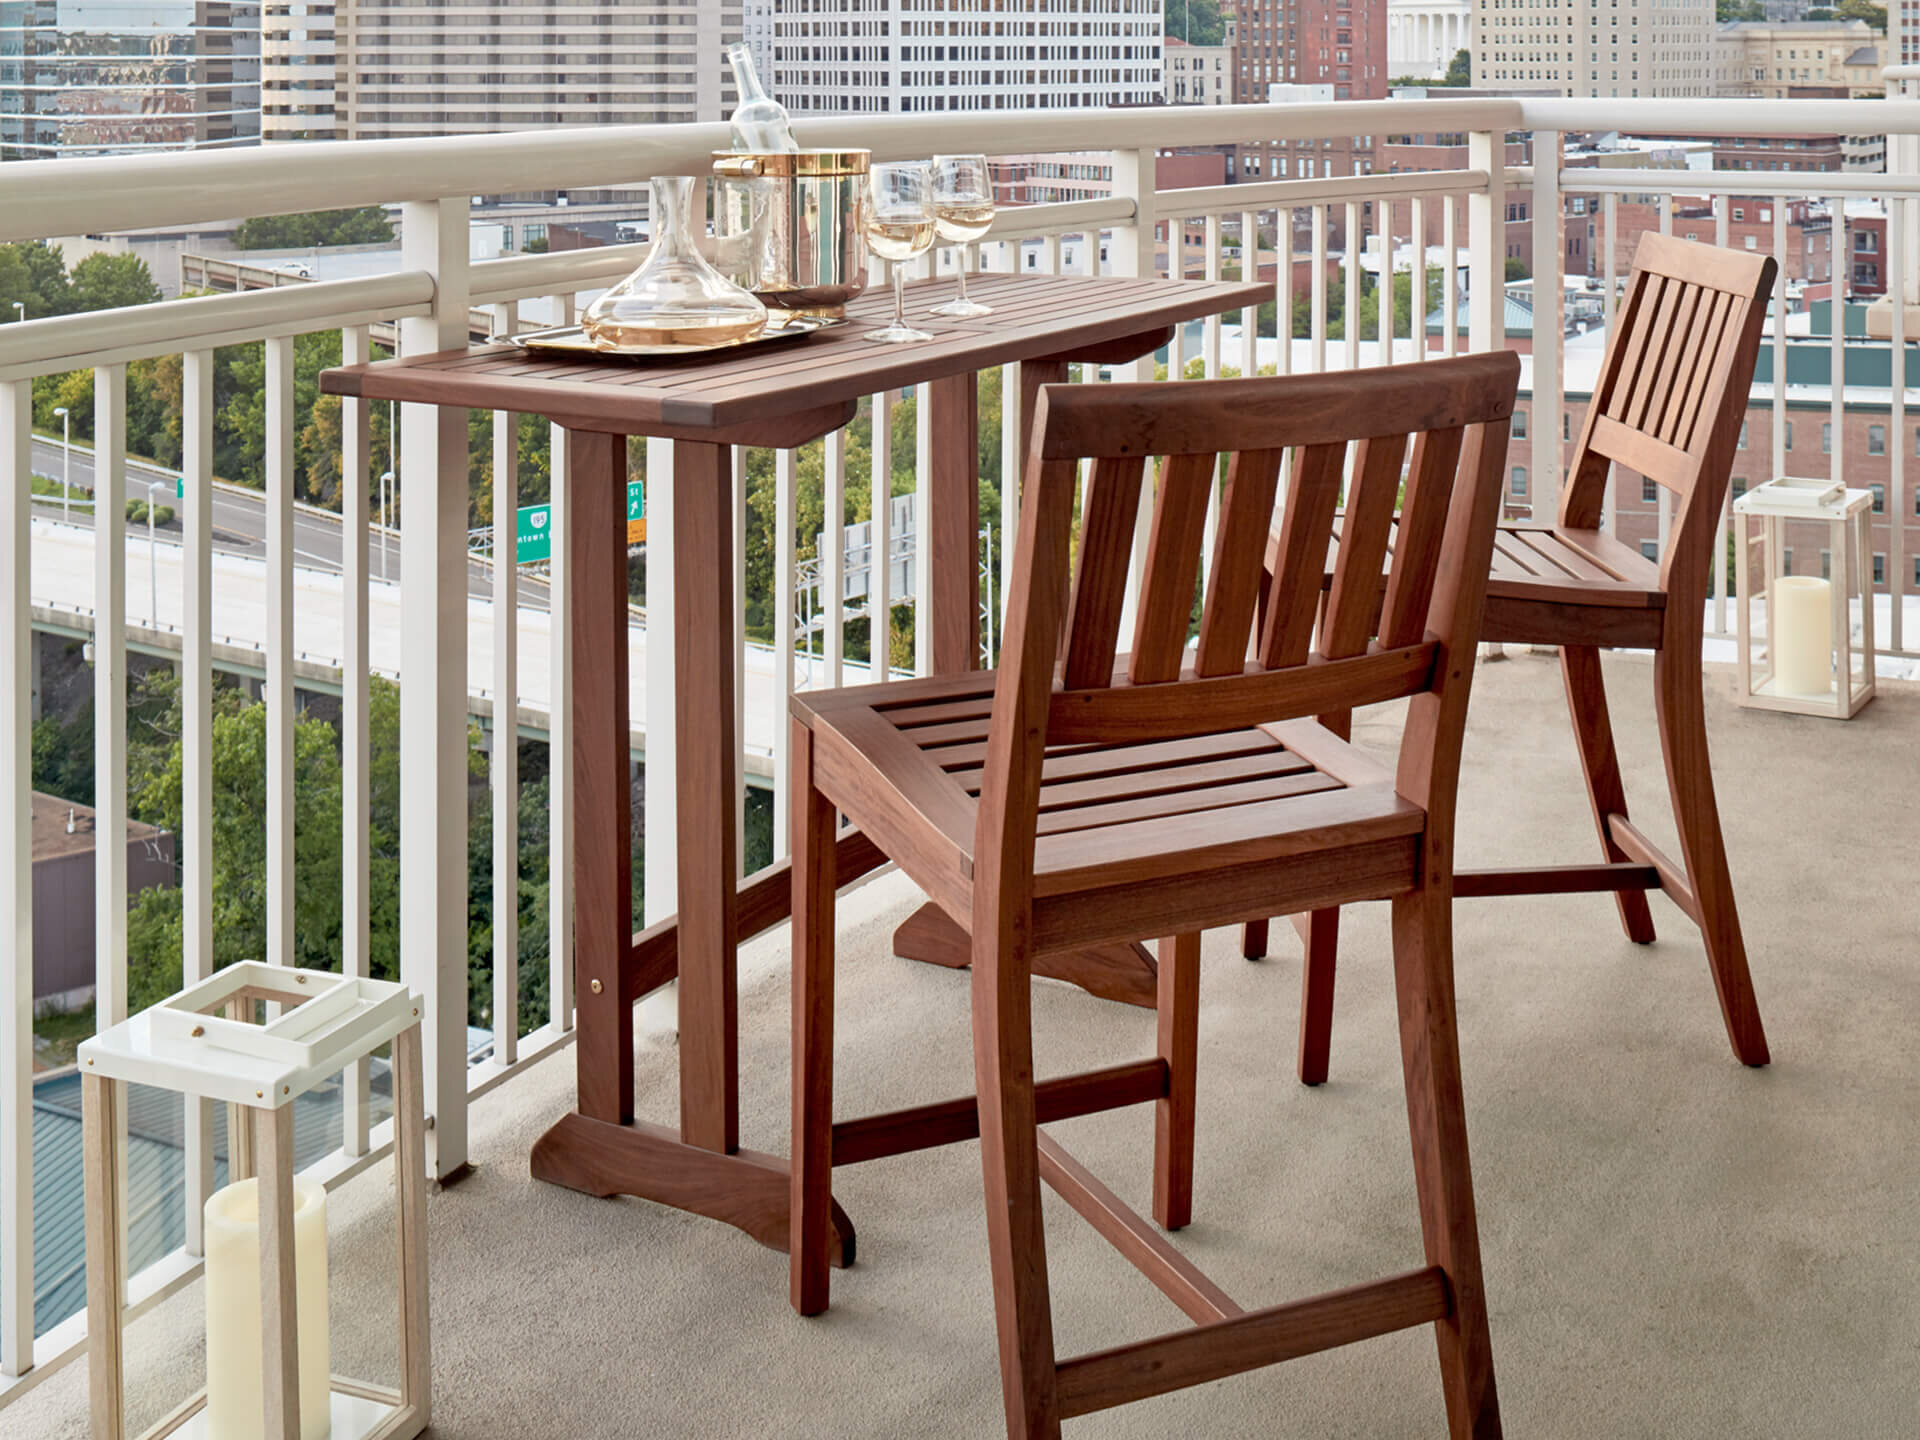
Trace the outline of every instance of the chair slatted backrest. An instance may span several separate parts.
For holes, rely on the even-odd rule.
[[[1520,363],[1503,352],[1339,374],[1143,385],[1051,386],[1042,392],[1030,457],[982,798],[982,827],[995,803],[1036,798],[1040,755],[1047,743],[1122,743],[1207,734],[1411,696],[1439,697],[1476,644]],[[1133,631],[1123,651],[1121,629],[1149,458],[1160,462]],[[1228,462],[1195,642],[1188,635],[1220,456]],[[1292,452],[1266,606],[1258,605],[1284,457]],[[1076,557],[1070,560],[1074,504],[1081,462],[1091,461]],[[1330,589],[1322,590],[1343,489],[1346,513]],[[1459,715],[1447,714],[1456,758],[1466,685],[1457,684]]]
[[[1674,494],[1674,521],[1662,561],[1663,584],[1680,600],[1689,598],[1697,580],[1703,602],[1707,559],[1722,508],[1777,270],[1771,257],[1722,249],[1652,233],[1642,237],[1562,497],[1559,523],[1570,528],[1595,528],[1600,521],[1608,472],[1615,462]]]

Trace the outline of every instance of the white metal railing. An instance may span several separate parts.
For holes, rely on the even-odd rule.
[[[705,170],[724,126],[612,128],[9,165],[0,169],[0,242],[379,203],[401,205],[401,262],[393,274],[0,325],[0,658],[8,685],[0,723],[0,912],[8,917],[0,988],[0,1404],[78,1352],[83,1316],[33,1335],[31,865],[32,379],[84,367],[96,374],[95,695],[99,833],[126,823],[125,365],[173,353],[183,360],[183,962],[189,981],[211,971],[214,350],[266,343],[268,957],[293,955],[294,436],[293,337],[339,329],[349,364],[371,355],[370,326],[395,324],[407,354],[464,345],[475,306],[511,330],[522,302],[550,303],[567,319],[580,296],[625,274],[643,251],[635,245],[470,263],[465,237],[472,194],[633,185],[653,174]],[[1589,102],[1480,99],[800,121],[803,144],[871,147],[877,160],[921,155],[959,143],[990,153],[1111,153],[1111,195],[1003,212],[967,260],[978,269],[1154,274],[1163,225],[1169,266],[1186,271],[1186,227],[1197,221],[1202,275],[1263,262],[1262,231],[1273,233],[1276,332],[1269,352],[1250,309],[1175,336],[1167,373],[1316,369],[1454,353],[1463,292],[1470,349],[1505,345],[1503,271],[1510,199],[1531,204],[1538,294],[1558,290],[1564,195],[1594,196],[1606,229],[1604,303],[1613,305],[1619,195],[1712,194],[1723,240],[1729,195],[1846,196],[1889,186],[1845,176],[1562,168],[1559,135],[1593,129],[1759,133],[1858,128],[1857,108],[1836,103]],[[521,1015],[515,916],[519,782],[513,720],[521,685],[511,514],[518,495],[516,417],[494,416],[493,658],[487,675],[468,674],[467,426],[461,413],[406,406],[400,427],[402,601],[400,939],[402,977],[425,995],[430,1166],[444,1176],[465,1163],[468,1102],[571,1040],[571,740],[565,704],[551,712],[549,1009]],[[342,403],[342,968],[367,974],[369,955],[369,502],[371,416],[364,401]],[[1446,172],[1278,180],[1156,191],[1156,153],[1181,147],[1425,131],[1467,134],[1466,165]],[[468,1066],[466,739],[469,691],[489,690],[497,729],[491,773],[495,910],[491,1057]],[[773,457],[775,542],[771,661],[748,647],[744,556],[736,561],[737,675],[769,662],[778,705],[794,685],[799,455]],[[1550,510],[1562,469],[1566,340],[1547,305],[1533,334],[1527,506]],[[872,396],[868,474],[852,466],[844,436],[827,441],[821,459],[829,535],[848,495],[870,496],[873,553],[888,555],[897,396]],[[116,1020],[126,1007],[127,884],[123,846],[97,849],[99,1019]],[[185,1248],[134,1283],[135,1306],[148,1305],[195,1274],[199,1206],[214,1175],[209,1117],[188,1114]],[[1357,237],[1371,227],[1414,238],[1409,323],[1400,334],[1386,265],[1372,332],[1360,331],[1367,272]],[[660,919],[675,895],[673,787],[653,785],[644,817],[645,924]],[[649,760],[672,774],[672,645],[651,643],[637,715]],[[567,507],[554,485],[550,696],[569,694]],[[337,1181],[383,1154],[382,1128],[368,1125],[366,1074],[345,1077],[342,1149],[318,1168]],[[1002,555],[1013,545],[1022,422],[1018,366],[1001,371]],[[833,547],[817,560],[826,611],[816,675],[833,684],[847,658],[842,558]],[[672,444],[647,443],[650,525],[671,533]],[[671,634],[671,550],[650,554],[648,627]],[[785,850],[786,726],[772,726],[774,855]],[[1425,237],[1440,234],[1441,335],[1428,336]],[[1919,178],[1894,182],[1889,248],[1902,255]],[[1910,502],[1897,437],[1889,452],[1890,531],[1899,538]],[[1920,102],[1876,104],[1876,126],[1920,136]],[[926,664],[926,564],[918,563],[914,670]],[[1535,136],[1532,170],[1508,171],[1505,144],[1515,131]],[[865,604],[878,617],[902,600],[878,565]],[[1892,539],[1896,649],[1907,550]],[[746,525],[748,456],[735,456],[734,507]],[[898,674],[882,632],[872,639],[875,678]],[[1905,435],[1903,370],[1896,370],[1890,425]],[[914,472],[924,482],[929,435],[920,404]],[[1775,385],[1772,454],[1781,455],[1784,397]],[[1297,292],[1310,319],[1297,349],[1290,330]],[[553,430],[550,473],[564,475],[564,434]],[[1306,220],[1307,253],[1294,256],[1295,214]],[[1636,507],[1614,496],[1609,524]],[[1121,368],[1151,379],[1153,358]]]

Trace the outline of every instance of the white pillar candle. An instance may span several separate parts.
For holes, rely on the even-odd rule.
[[[210,1440],[257,1440],[264,1419],[261,1270],[257,1182],[249,1178],[223,1188],[207,1199],[204,1212],[207,1373],[206,1437]],[[330,1432],[330,1360],[324,1187],[310,1179],[294,1178],[295,1273],[301,1440],[326,1440]]]
[[[1808,576],[1776,577],[1772,587],[1771,643],[1775,692],[1799,695],[1822,695],[1832,691],[1832,601],[1830,581]]]

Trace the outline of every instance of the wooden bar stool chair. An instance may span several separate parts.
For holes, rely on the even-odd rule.
[[[805,1315],[827,1307],[832,1167],[980,1136],[1006,1416],[1011,1437],[1057,1437],[1062,1420],[1398,1329],[1434,1323],[1452,1435],[1497,1436],[1499,1424],[1462,1105],[1451,964],[1451,853],[1458,763],[1519,363],[1505,353],[1332,376],[1044,389],[1039,405],[999,671],[793,696],[794,1080],[791,1301]],[[1290,1304],[1245,1311],[1037,1127],[1053,1120],[1151,1100],[1157,1107],[1153,1213],[1167,1230],[1187,1224],[1191,1208],[1200,931],[1272,912],[1279,898],[1296,908],[1390,899],[1405,1083],[1426,1264],[1405,1274]],[[970,935],[977,1097],[834,1124],[832,1111],[835,811],[896,862]],[[1029,995],[1035,954],[1159,936],[1157,1057],[1036,1084]],[[1194,1320],[1196,1328],[1073,1359],[1055,1356],[1039,1188],[1044,1179]],[[1410,701],[1397,771],[1364,758],[1311,717],[1397,697]],[[1163,460],[1130,654],[1116,655],[1146,458]],[[1283,451],[1294,451],[1277,579],[1260,628],[1253,622]],[[1320,582],[1351,442],[1350,538],[1322,621]],[[1188,636],[1220,451],[1231,454],[1194,649]],[[1079,462],[1092,459],[1076,565],[1070,561]],[[1406,497],[1382,606],[1377,582],[1401,485]]]
[[[1661,888],[1700,929],[1727,1033],[1737,1059],[1751,1067],[1768,1064],[1769,1053],[1749,970],[1713,788],[1703,697],[1702,642],[1713,550],[1776,272],[1774,260],[1649,233],[1642,238],[1554,523],[1503,522],[1496,539],[1484,626],[1485,641],[1559,645],[1568,706],[1603,853],[1603,863],[1458,872],[1454,889],[1460,897],[1612,891],[1628,938],[1644,945],[1656,937],[1644,891]],[[1680,848],[1678,862],[1656,847],[1629,818],[1599,661],[1601,647],[1654,651],[1654,699]],[[1324,910],[1294,918],[1306,944],[1298,1062],[1301,1081],[1315,1085],[1327,1079],[1339,912]],[[1599,528],[1609,469],[1615,462],[1672,492],[1674,511],[1665,550],[1657,565]],[[1248,925],[1242,949],[1253,959],[1267,951],[1267,923]],[[1348,735],[1350,715],[1322,716],[1329,727]],[[1342,538],[1353,535],[1354,519],[1341,520]]]

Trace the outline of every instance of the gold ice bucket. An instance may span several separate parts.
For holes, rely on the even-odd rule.
[[[867,284],[867,249],[860,222],[870,158],[868,150],[772,153],[715,152],[715,264],[729,279],[753,292],[770,309],[837,318]]]

